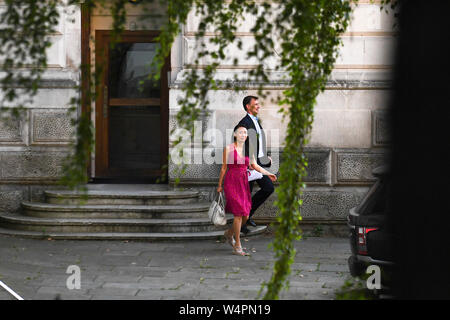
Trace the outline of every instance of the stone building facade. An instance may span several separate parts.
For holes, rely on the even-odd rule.
[[[330,230],[344,226],[346,212],[360,201],[374,180],[370,170],[384,163],[389,147],[389,136],[386,112],[389,102],[395,38],[393,15],[380,10],[380,4],[366,0],[354,6],[351,24],[342,38],[344,45],[325,90],[317,99],[310,142],[307,147],[309,163],[302,213],[305,226],[317,223]],[[54,44],[48,51],[49,66],[45,73],[39,93],[23,119],[17,122],[0,124],[0,210],[11,212],[19,210],[22,201],[41,201],[44,190],[59,188],[56,184],[62,172],[62,160],[69,151],[74,131],[67,113],[71,97],[78,95],[75,86],[80,84],[79,64],[87,59],[94,65],[100,61],[114,69],[113,53],[107,56],[109,60],[99,54],[101,40],[107,42],[112,20],[108,10],[97,9],[87,18],[79,7],[63,11],[57,33],[50,35]],[[104,83],[111,104],[107,106],[103,100],[92,104],[92,118],[96,131],[96,147],[88,169],[92,183],[135,183],[133,179],[145,172],[154,175],[156,168],[143,166],[140,174],[127,169],[122,172],[108,170],[108,161],[130,164],[158,160],[151,157],[151,149],[132,158],[120,158],[127,148],[115,147],[121,143],[128,145],[139,144],[139,137],[130,137],[128,142],[114,135],[114,122],[99,122],[102,116],[116,118],[138,128],[157,127],[159,132],[157,145],[160,159],[170,152],[174,138],[163,133],[177,127],[175,116],[179,108],[177,100],[181,95],[181,88],[187,67],[194,59],[197,16],[190,14],[174,44],[167,66],[166,78],[159,83],[160,95],[142,98],[150,106],[158,105],[160,113],[147,113],[139,107],[145,102],[129,101],[123,96],[113,99],[111,78],[115,71],[111,71]],[[215,133],[192,145],[192,158],[206,156],[220,163],[222,152],[221,137],[227,139],[227,132],[245,115],[242,105],[243,97],[250,94],[257,95],[255,87],[249,86],[245,91],[237,92],[223,88],[209,93],[211,114],[202,117],[201,130],[216,129]],[[265,130],[269,129],[268,142],[276,170],[283,158],[283,140],[286,126],[278,112],[279,107],[269,99],[286,88],[278,79],[278,75],[273,73],[272,82],[265,85],[271,96],[261,100],[261,117]],[[180,185],[185,188],[199,190],[206,199],[216,187],[221,164],[201,162],[189,165],[184,175],[180,177]],[[162,22],[156,18],[146,23],[141,22],[142,9],[130,3],[126,28],[129,41],[140,44],[156,34]],[[238,66],[233,66],[227,59],[218,69],[217,78],[231,80],[234,74],[243,75],[257,63],[247,60],[238,51],[230,49],[230,55],[239,58]],[[277,213],[273,203],[277,194],[273,194],[254,217],[261,222],[271,222]],[[244,38],[244,44],[252,42],[252,35],[249,31],[251,17],[247,17],[237,35]],[[152,53],[153,47],[137,48],[134,57]],[[168,169],[169,185],[176,177],[173,164],[169,163]],[[128,113],[132,108],[126,110],[125,105],[133,105],[134,115]],[[109,143],[107,156],[101,143]],[[108,135],[103,134],[108,125]],[[147,138],[154,135],[149,131]],[[85,111],[80,107],[79,114]]]

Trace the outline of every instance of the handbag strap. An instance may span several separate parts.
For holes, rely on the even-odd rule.
[[[222,192],[218,192],[218,194],[216,198],[217,199],[217,203],[223,206],[224,202],[224,201],[223,197]]]

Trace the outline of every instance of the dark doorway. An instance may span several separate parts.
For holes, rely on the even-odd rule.
[[[169,58],[161,71],[159,80],[155,81],[151,77],[156,70],[150,65],[160,44],[153,40],[159,34],[155,32],[133,31],[125,31],[121,37],[120,42],[110,47],[110,31],[96,31],[96,68],[103,71],[101,79],[97,85],[96,114],[96,133],[95,182],[146,182],[153,183],[161,177],[166,175],[168,150],[168,86],[167,73],[169,69]]]

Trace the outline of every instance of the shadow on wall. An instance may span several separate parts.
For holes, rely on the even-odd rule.
[[[399,267],[394,278],[394,295],[401,299],[450,299],[450,269],[449,256],[450,238],[448,234],[450,219],[449,183],[450,179],[450,64],[448,44],[450,43],[450,21],[447,16],[450,11],[450,1],[429,1],[401,1],[399,21],[400,35],[397,49],[393,104],[391,109],[393,141],[393,155],[391,164],[394,176],[394,190],[391,201],[393,212],[391,222],[400,237],[399,243],[395,243],[396,260]]]

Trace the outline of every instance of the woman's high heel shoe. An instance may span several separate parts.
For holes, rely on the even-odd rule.
[[[236,242],[234,238],[234,236],[229,237],[228,235],[228,231],[225,231],[224,234],[224,236],[229,244],[234,248]]]
[[[242,247],[234,246],[233,249],[233,254],[235,255],[246,256],[250,256],[250,254],[246,252],[243,251]]]

